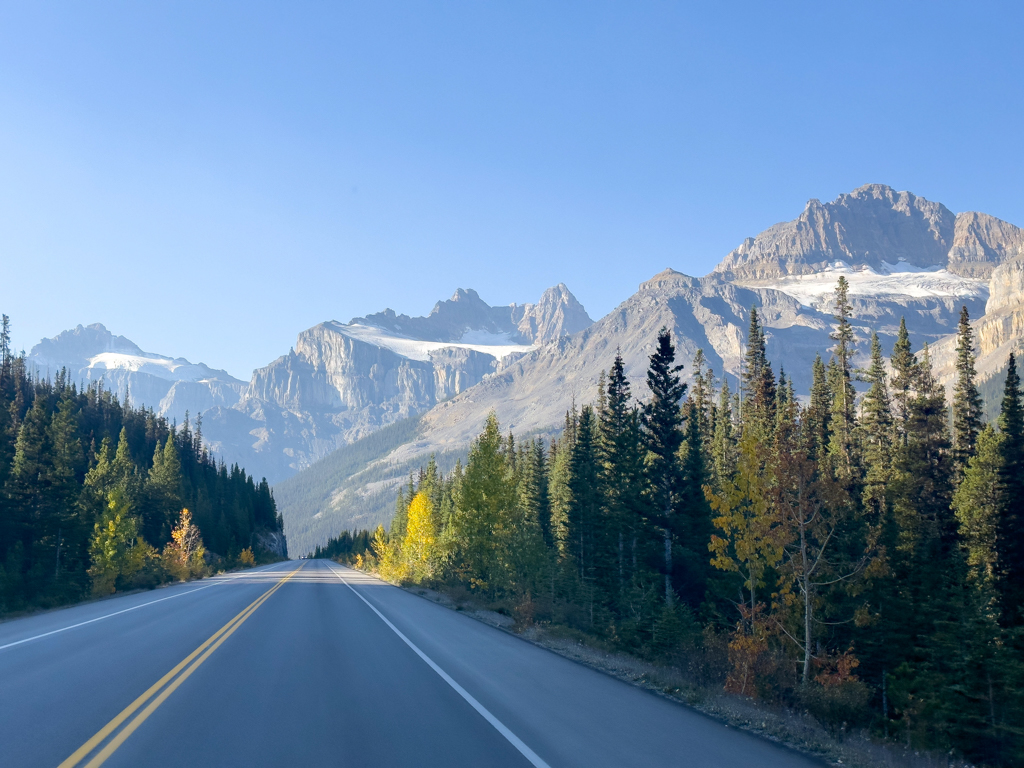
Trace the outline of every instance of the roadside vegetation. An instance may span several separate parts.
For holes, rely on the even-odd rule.
[[[868,370],[854,370],[847,286],[842,277],[836,290],[834,344],[828,362],[816,359],[809,402],[798,402],[789,379],[767,359],[764,328],[752,309],[740,388],[736,394],[696,355],[690,388],[682,383],[670,334],[661,331],[640,401],[634,398],[618,355],[601,383],[598,401],[567,412],[562,436],[548,444],[503,434],[493,413],[470,450],[467,463],[444,475],[432,461],[400,491],[391,529],[342,535],[317,552],[375,571],[390,581],[437,591],[449,602],[497,611],[528,636],[583,646],[649,667],[658,687],[692,700],[745,702],[756,717],[812,718],[819,730],[847,743],[856,738],[883,765],[895,754],[922,751],[991,766],[1024,765],[1024,416],[1020,381],[1012,355],[997,421],[985,425],[975,376],[973,334],[965,309],[959,326],[958,377],[951,406],[933,376],[927,348],[914,353],[904,326],[887,361],[873,335]],[[895,744],[884,759],[873,744]]]
[[[281,520],[267,482],[257,483],[240,468],[216,463],[203,445],[200,420],[193,429],[186,417],[184,425],[169,424],[150,409],[134,408],[97,384],[80,389],[61,370],[53,381],[36,379],[27,372],[24,357],[11,354],[8,316],[3,316],[0,331],[0,615],[38,608],[48,608],[120,590],[144,588],[281,558],[260,543],[283,541]]]

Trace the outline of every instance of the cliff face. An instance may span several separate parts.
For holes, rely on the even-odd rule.
[[[235,407],[217,407],[204,414],[204,436],[214,450],[273,482],[305,467],[329,452],[399,420],[420,413],[467,390],[542,345],[589,326],[592,321],[567,287],[560,285],[546,291],[537,304],[490,307],[473,291],[460,289],[448,301],[438,302],[429,316],[413,318],[389,310],[346,323],[324,322],[299,334],[294,350],[255,372]]]
[[[989,287],[989,296],[984,315],[971,315],[976,318],[972,323],[975,333],[978,379],[982,384],[995,378],[1001,378],[1005,373],[1008,355],[1012,352],[1019,354],[1024,348],[1024,259],[1019,258],[1004,263],[992,271]],[[952,335],[943,339],[935,345],[932,352],[933,362],[937,376],[951,394],[955,382],[956,336]]]

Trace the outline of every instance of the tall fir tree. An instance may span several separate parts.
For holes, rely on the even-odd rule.
[[[776,394],[774,373],[767,356],[767,346],[766,337],[756,307],[751,307],[747,346],[741,378],[743,389],[741,419],[745,429],[753,429],[758,440],[766,444],[770,441],[775,421]]]
[[[1011,353],[1008,359],[1007,373],[999,419],[1001,464],[999,470],[1000,511],[997,532],[997,557],[999,577],[998,582],[1003,608],[1003,622],[1006,627],[1024,627],[1024,404],[1022,400],[1021,382],[1017,370],[1015,354]]]
[[[663,327],[658,334],[656,351],[651,355],[647,376],[650,398],[644,408],[644,435],[647,453],[645,465],[649,495],[650,515],[662,530],[664,587],[666,605],[672,605],[674,599],[672,587],[673,561],[673,530],[676,525],[676,506],[682,481],[682,474],[679,459],[679,450],[683,442],[681,402],[686,392],[686,384],[682,382],[679,373],[684,366],[675,364],[675,350],[669,331]]]
[[[963,305],[960,315],[957,335],[956,360],[957,379],[954,390],[952,410],[953,420],[952,442],[954,471],[958,482],[975,450],[977,437],[982,425],[982,400],[976,382],[976,375],[974,336],[967,307]]]
[[[835,342],[834,351],[835,368],[831,383],[832,415],[830,423],[830,434],[829,452],[833,458],[836,469],[842,477],[849,479],[854,471],[853,440],[856,393],[852,383],[853,375],[852,360],[855,338],[849,319],[852,308],[849,301],[849,284],[844,276],[840,276],[835,291],[835,330],[829,336]]]
[[[730,478],[735,471],[737,458],[737,443],[733,421],[732,396],[730,392],[727,377],[723,376],[718,405],[715,414],[713,449],[713,478],[716,491],[720,490],[721,484],[725,479]]]
[[[901,442],[905,442],[907,438],[907,423],[910,417],[910,405],[915,380],[917,376],[917,360],[912,348],[904,316],[902,317],[890,361],[893,372],[892,389],[897,433]]]
[[[869,386],[862,403],[862,415],[860,427],[865,475],[862,499],[865,509],[869,511],[877,522],[881,522],[886,514],[888,488],[892,478],[893,446],[893,423],[885,364],[879,339],[877,333],[873,333],[871,339],[871,363],[866,375]]]

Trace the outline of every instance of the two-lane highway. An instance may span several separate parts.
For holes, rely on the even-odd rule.
[[[812,766],[818,763],[573,662],[367,576],[326,561],[300,561],[94,603],[0,624],[0,764],[7,766],[276,766],[313,765],[366,766]]]

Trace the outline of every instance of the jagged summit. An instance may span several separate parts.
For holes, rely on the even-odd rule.
[[[746,281],[769,280],[796,275],[814,274],[840,262],[852,267],[867,266],[879,272],[900,264],[920,269],[947,269],[950,273],[966,277],[987,278],[997,265],[1019,253],[1024,245],[1024,230],[993,217],[973,212],[954,214],[942,204],[881,184],[868,184],[825,204],[813,198],[795,220],[774,225],[755,237],[749,238],[727,255],[714,271],[729,279]]]
[[[437,302],[427,317],[416,317],[397,314],[392,310],[352,319],[348,326],[370,326],[424,341],[456,343],[467,340],[467,335],[489,334],[495,337],[505,336],[507,343],[531,344],[546,343],[562,336],[580,331],[593,322],[583,307],[564,284],[560,284],[544,292],[537,304],[516,304],[492,307],[482,300],[476,290],[458,288],[450,299]]]

